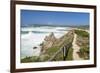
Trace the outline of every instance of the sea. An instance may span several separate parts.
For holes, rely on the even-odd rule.
[[[55,37],[58,39],[68,32],[71,28],[72,27],[66,27],[52,26],[39,26],[35,27],[33,26],[31,27],[21,27],[21,50],[20,55],[21,53],[21,59],[26,57],[33,56],[39,56],[41,52],[41,48],[40,44],[43,42],[45,37],[49,35],[51,35],[49,34],[53,32]]]

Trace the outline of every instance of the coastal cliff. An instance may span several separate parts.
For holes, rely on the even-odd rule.
[[[53,61],[62,61],[67,60],[65,61],[72,60],[85,60],[89,59],[89,32],[83,30],[75,29],[76,30],[71,30],[69,31],[61,37],[58,39],[56,38],[53,32],[49,34],[49,35],[44,38],[44,40],[41,45],[41,52],[39,56],[37,56],[27,57],[21,60],[21,62],[38,62]]]
[[[40,55],[41,60],[46,61],[50,59],[50,57],[52,57],[54,55],[56,55],[54,54],[60,50],[62,51],[57,55],[59,56],[56,56],[55,60],[62,60],[63,58],[63,49],[61,49],[65,46],[68,47],[65,49],[69,50],[67,48],[71,48],[74,36],[72,29],[71,31],[70,31],[62,36],[61,38],[57,39],[56,38],[52,32],[49,36],[46,36],[42,45],[42,49],[41,56]]]

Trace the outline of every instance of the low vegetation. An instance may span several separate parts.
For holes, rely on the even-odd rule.
[[[40,61],[39,58],[40,57],[34,56],[27,57],[27,55],[25,58],[21,59],[21,63],[25,63],[32,62],[39,62]]]
[[[75,32],[78,36],[85,37],[89,37],[89,33],[85,31],[81,30],[75,30]]]
[[[88,47],[84,47],[80,49],[80,53],[79,53],[81,58],[88,59],[89,59],[89,48]]]
[[[75,33],[78,35],[76,43],[78,43],[76,44],[80,46],[79,55],[81,58],[85,59],[89,59],[89,33],[85,31],[81,30],[75,30]]]
[[[69,48],[68,54],[67,55],[66,60],[73,60],[73,48]]]

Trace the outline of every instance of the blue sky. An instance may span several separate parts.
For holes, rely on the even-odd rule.
[[[45,24],[54,25],[52,24],[57,25],[89,25],[89,13],[84,13],[80,12],[82,13],[76,12],[63,12],[49,11],[43,11],[29,10],[21,10],[21,25],[25,25],[36,24],[40,24],[41,25]]]

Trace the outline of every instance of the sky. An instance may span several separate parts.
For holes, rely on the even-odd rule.
[[[42,24],[53,25],[53,24],[56,25],[89,25],[89,13],[75,12],[60,12],[56,11],[58,12],[54,11],[43,11],[29,10],[21,10],[21,24],[22,26],[26,25],[37,24],[44,25]]]

